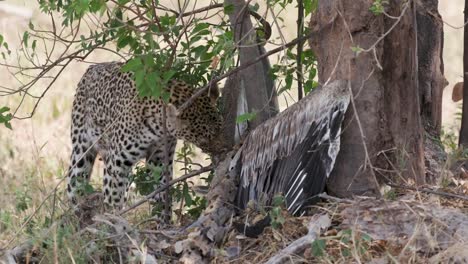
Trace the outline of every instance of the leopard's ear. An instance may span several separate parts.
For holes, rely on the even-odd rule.
[[[220,95],[220,92],[218,86],[216,82],[213,82],[208,89],[208,94],[211,101],[211,103],[215,105]]]

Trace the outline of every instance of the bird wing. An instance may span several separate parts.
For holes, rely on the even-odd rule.
[[[333,168],[340,146],[341,125],[350,101],[349,92],[346,81],[334,81],[328,85],[317,88],[297,103],[255,129],[246,139],[241,149],[241,182],[237,198],[237,203],[240,208],[244,208],[251,199],[268,206],[275,195],[282,194],[285,198],[287,208],[293,214],[301,214],[306,206],[317,201],[317,195],[324,190],[326,180]]]

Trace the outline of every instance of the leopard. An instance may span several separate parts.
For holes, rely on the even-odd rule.
[[[109,62],[91,65],[79,81],[73,101],[71,117],[71,135],[72,149],[68,173],[66,178],[68,199],[72,205],[77,205],[79,199],[83,197],[79,187],[89,182],[93,167],[97,157],[104,162],[102,194],[105,208],[112,210],[121,210],[127,201],[127,195],[132,169],[137,162],[144,160],[151,165],[164,167],[159,184],[164,185],[172,180],[172,166],[177,140],[182,140],[192,143],[208,154],[213,153],[213,141],[220,136],[223,119],[216,103],[220,95],[218,85],[212,85],[200,96],[196,97],[189,107],[179,112],[178,108],[198,91],[186,83],[175,79],[169,80],[164,89],[170,97],[168,99],[139,96],[132,72],[122,72],[123,62]],[[165,224],[170,221],[172,199],[168,190],[153,196],[153,203],[163,205],[162,220]]]

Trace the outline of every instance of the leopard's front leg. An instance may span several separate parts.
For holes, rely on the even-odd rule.
[[[161,166],[163,168],[159,184],[159,186],[154,186],[155,190],[156,189],[167,184],[172,180],[173,176],[173,164],[174,154],[177,142],[176,138],[171,136],[167,136],[166,140],[160,140],[150,148],[148,152],[146,157],[146,161],[154,166]],[[170,188],[164,191],[155,195],[151,202],[152,202],[153,206],[157,206],[162,208],[161,215],[161,222],[164,224],[169,224],[171,219],[172,211],[172,197],[170,193]],[[167,160],[168,164],[164,164]]]
[[[138,161],[139,157],[138,153],[128,151],[124,148],[115,147],[106,155],[103,183],[103,189],[104,201],[106,205],[115,210],[119,210],[123,208],[123,206],[127,199],[126,194],[129,180],[129,176],[132,166]]]

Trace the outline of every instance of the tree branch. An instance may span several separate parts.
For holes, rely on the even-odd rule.
[[[201,88],[188,99],[185,103],[180,106],[178,110],[179,114],[184,111],[193,104],[196,98],[197,98],[206,92],[207,90],[212,84],[224,79],[261,61],[263,59],[293,46],[300,42],[310,38],[317,33],[313,32],[301,37],[296,39],[279,47],[269,51],[258,57],[250,61],[219,76],[214,78],[206,85]]]
[[[155,195],[164,191],[171,187],[173,185],[179,182],[184,181],[188,179],[196,176],[205,172],[207,172],[213,169],[214,167],[215,166],[211,165],[202,168],[196,171],[191,172],[169,182],[165,185],[160,187],[151,193],[140,200],[129,207],[122,210],[116,213],[116,215],[122,215],[138,207],[154,197]]]

